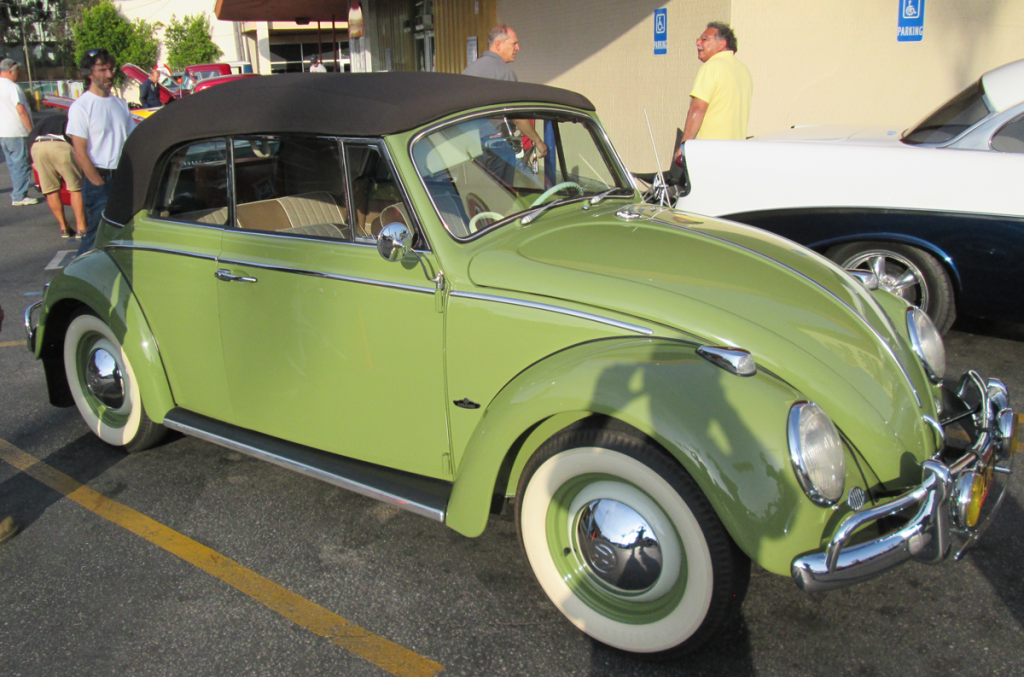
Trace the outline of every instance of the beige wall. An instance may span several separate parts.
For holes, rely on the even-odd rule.
[[[989,69],[1024,57],[1024,3],[1020,0],[927,0],[925,8],[925,33],[922,41],[901,43],[896,40],[898,0],[772,0],[733,0],[732,20],[739,39],[739,57],[750,67],[755,81],[755,94],[749,132],[754,135],[778,130],[797,124],[821,123],[912,124]],[[802,28],[816,35],[801,39],[798,34]],[[806,42],[808,58],[801,57]]]
[[[688,101],[688,92],[700,64],[695,55],[695,40],[709,20],[729,21],[730,0],[564,0],[498,0],[498,22],[510,24],[518,33],[521,50],[513,66],[520,80],[548,84],[578,91],[593,101],[606,128],[629,168],[639,171],[656,169],[653,150],[643,112],[647,108],[662,164],[667,167],[676,128],[681,125]],[[653,55],[654,9],[668,8],[669,47],[667,56]]]
[[[682,125],[690,87],[700,64],[696,57],[694,41],[709,20],[732,22],[738,37],[738,56],[751,70],[756,84],[749,132],[754,136],[799,124],[820,123],[911,124],[988,69],[1024,56],[1024,0],[926,0],[925,37],[921,43],[899,43],[896,39],[898,0],[563,0],[498,0],[498,20],[516,28],[522,49],[513,66],[521,80],[549,84],[581,92],[595,103],[605,126],[628,165],[639,172],[656,169],[643,111],[646,104],[663,166],[677,127]],[[660,7],[668,8],[669,55],[653,56],[653,12]]]

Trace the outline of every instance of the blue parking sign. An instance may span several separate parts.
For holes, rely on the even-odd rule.
[[[899,0],[899,16],[897,38],[899,42],[918,41],[923,40],[924,30],[925,0]]]
[[[668,41],[667,16],[667,8],[656,9],[654,15],[654,55],[663,55],[667,54]]]

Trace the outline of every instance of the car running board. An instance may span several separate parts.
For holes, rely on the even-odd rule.
[[[443,523],[445,519],[447,505],[453,486],[451,482],[417,475],[337,455],[283,440],[225,423],[176,406],[164,416],[163,425],[169,429],[269,462],[305,475]]]

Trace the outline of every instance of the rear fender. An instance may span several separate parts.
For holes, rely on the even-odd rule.
[[[74,314],[81,308],[87,308],[107,324],[120,342],[133,368],[147,415],[156,423],[162,422],[164,414],[175,406],[157,345],[142,311],[127,281],[111,258],[101,251],[94,251],[75,260],[53,279],[46,291],[37,329],[36,356],[43,360],[51,403],[57,406],[70,406],[74,404],[68,386],[63,357],[64,336]]]
[[[471,537],[483,532],[493,500],[516,486],[525,461],[543,442],[560,429],[586,417],[599,416],[621,422],[652,438],[683,466],[698,483],[734,540],[750,557],[769,570],[788,575],[793,555],[818,548],[832,511],[815,506],[803,493],[791,468],[786,432],[789,407],[802,397],[793,388],[763,371],[751,377],[734,376],[701,358],[692,344],[661,339],[613,339],[582,344],[554,355],[522,372],[493,399],[471,438],[457,472],[445,522],[452,528]]]

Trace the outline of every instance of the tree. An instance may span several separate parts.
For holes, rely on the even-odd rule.
[[[75,55],[75,62],[79,63],[87,51],[96,48],[104,48],[114,56],[118,65],[131,63],[145,70],[151,69],[156,63],[159,50],[159,43],[155,36],[156,30],[162,25],[158,22],[152,23],[139,19],[130,22],[109,0],[103,0],[97,4],[82,10],[81,19],[74,27]],[[119,87],[123,82],[123,74],[119,73],[116,82]]]
[[[169,67],[173,70],[180,70],[189,65],[209,63],[214,61],[222,55],[222,50],[212,41],[210,23],[206,13],[187,15],[179,22],[173,14],[164,34],[167,50]]]

